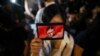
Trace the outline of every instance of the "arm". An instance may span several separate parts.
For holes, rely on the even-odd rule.
[[[25,0],[24,3],[25,10],[26,14],[30,16],[34,19],[34,15],[30,12],[28,8],[28,4],[27,0]]]
[[[40,52],[40,50],[42,47],[42,40],[37,38],[35,38],[31,41],[30,46],[30,52],[32,56],[39,56]]]
[[[29,56],[27,55],[35,56],[39,56],[39,52],[41,47],[42,47],[42,40],[38,39],[33,39],[30,44],[28,41],[25,41],[25,47],[24,52],[24,56]],[[29,49],[30,49],[30,50],[29,51]]]
[[[26,40],[24,41],[25,45],[24,52],[24,56],[27,56],[29,52],[28,53],[29,47],[29,42]]]
[[[83,48],[76,44],[75,43],[74,52],[74,56],[82,56],[82,54],[84,50]]]

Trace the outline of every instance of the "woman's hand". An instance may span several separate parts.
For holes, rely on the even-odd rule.
[[[39,55],[39,52],[42,46],[42,40],[38,38],[36,38],[32,40],[30,45],[31,49],[31,54],[37,56]]]

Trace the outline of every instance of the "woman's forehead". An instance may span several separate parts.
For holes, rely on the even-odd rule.
[[[54,16],[50,22],[51,23],[62,23],[63,21],[61,15],[57,15],[55,16]]]

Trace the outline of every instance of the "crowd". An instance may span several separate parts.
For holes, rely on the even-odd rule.
[[[30,10],[29,5],[29,1],[27,0],[21,0],[23,5],[20,6],[12,4],[9,4],[9,2],[5,2],[1,0],[3,2],[1,3],[0,1],[0,56],[100,56],[100,30],[99,25],[100,27],[100,1],[98,0],[39,0],[35,2],[39,4],[35,5],[37,6],[30,8],[34,10]],[[42,40],[38,38],[37,30],[36,25],[38,23],[42,23],[46,24],[53,23],[64,23],[65,28],[64,29],[64,35],[63,39],[55,40]]]

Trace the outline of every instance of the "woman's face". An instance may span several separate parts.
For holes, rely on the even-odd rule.
[[[77,15],[75,14],[68,14],[67,16],[68,18],[69,23],[70,22],[77,21]]]
[[[63,20],[62,20],[60,15],[55,15],[57,16],[54,16],[52,20],[51,19],[50,23],[63,23]],[[49,29],[48,32],[48,36],[53,36],[54,34],[54,30],[53,29]]]
[[[55,16],[54,16],[52,20],[51,19],[50,23],[63,23],[63,20],[61,19],[61,15],[57,15]]]
[[[54,16],[52,20],[51,19],[50,23],[63,23],[63,21],[61,17],[61,15],[57,15],[55,16]],[[62,40],[52,40],[54,41],[51,40],[52,43],[56,43],[54,44],[55,46],[53,47],[59,49],[61,41]]]

